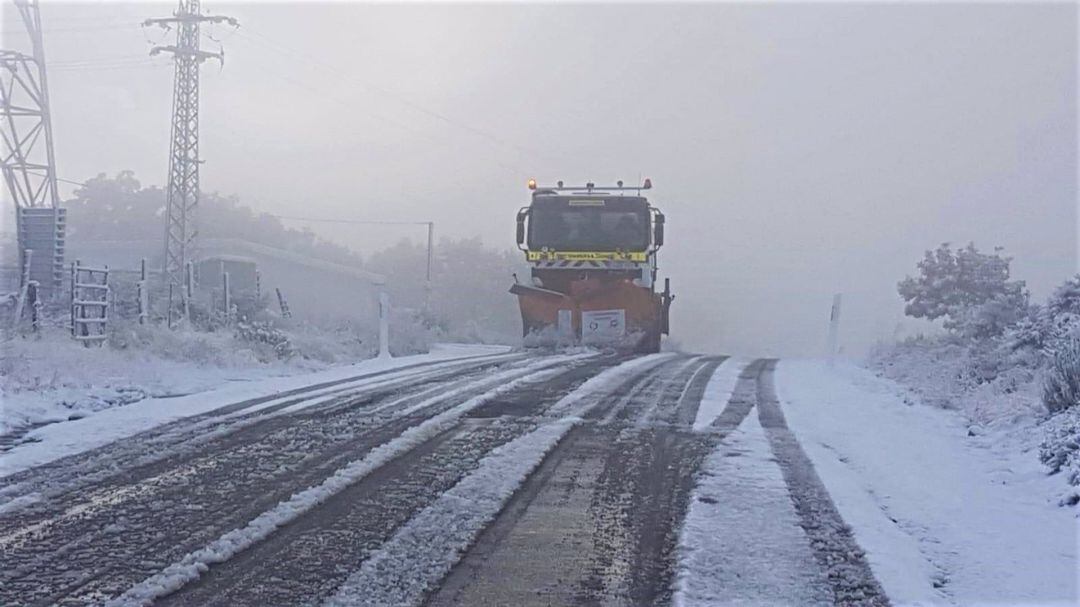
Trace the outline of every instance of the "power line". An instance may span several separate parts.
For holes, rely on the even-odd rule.
[[[316,218],[270,214],[266,214],[272,217],[279,219],[324,223],[354,224],[369,225],[408,225],[412,226],[421,225],[428,225],[434,223],[429,221],[397,221],[363,220],[340,219],[328,218]]]
[[[87,184],[84,182],[80,182],[72,180],[65,179],[60,177],[55,177],[56,181],[79,186],[82,187],[86,187]],[[45,176],[45,174],[36,172],[31,172],[31,174],[41,176]]]
[[[512,148],[521,153],[543,158],[545,154],[504,139],[487,131],[450,117],[435,110],[426,107],[390,90],[370,82],[364,81],[316,57],[282,44],[249,27],[242,31],[237,31],[235,35],[260,44],[284,56],[294,58],[298,57],[317,65],[355,84],[369,89],[394,100],[414,110],[461,129],[501,146]],[[255,35],[258,39],[250,37]]]

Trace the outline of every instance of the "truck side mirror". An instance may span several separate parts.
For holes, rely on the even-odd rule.
[[[664,232],[665,216],[661,213],[657,213],[654,219],[654,230],[653,239],[655,247],[661,247],[664,243]]]
[[[521,209],[517,215],[516,238],[517,245],[520,245],[524,244],[525,238],[525,219],[529,212],[525,209]]]

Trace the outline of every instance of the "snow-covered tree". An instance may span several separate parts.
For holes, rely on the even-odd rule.
[[[1029,314],[1029,297],[1024,281],[1010,280],[1010,257],[1003,256],[999,247],[991,254],[982,253],[972,244],[955,250],[945,242],[934,251],[927,251],[923,260],[918,263],[919,277],[907,277],[898,284],[898,291],[906,303],[905,313],[911,317],[933,319],[944,318],[943,326],[952,332],[972,338],[981,339],[1001,335],[1006,328],[1017,323]]]

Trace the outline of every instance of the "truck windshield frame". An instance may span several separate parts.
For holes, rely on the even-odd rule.
[[[610,199],[585,199],[559,196],[548,200],[535,200],[530,210],[528,229],[528,249],[539,250],[547,246],[548,250],[593,252],[622,250],[638,252],[648,250],[650,243],[650,216],[647,203],[642,198],[618,197]]]

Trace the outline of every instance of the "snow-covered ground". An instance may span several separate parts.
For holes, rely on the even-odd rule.
[[[853,365],[794,360],[780,362],[776,376],[777,390],[789,427],[798,438],[846,522],[850,525],[874,572],[892,601],[904,604],[1076,604],[1078,597],[1078,520],[1076,510],[1056,506],[1061,480],[1048,476],[1032,453],[1023,452],[1008,426],[996,425],[982,433],[970,432],[970,422],[958,412],[922,404],[905,387]]]
[[[8,424],[27,423],[44,424],[21,435],[18,442],[0,456],[0,477],[105,444],[168,422],[213,410],[232,403],[269,396],[293,389],[426,362],[447,361],[465,357],[497,354],[509,351],[505,346],[437,344],[426,354],[393,358],[378,358],[311,371],[302,366],[258,366],[225,369],[181,362],[157,360],[134,363],[125,355],[106,349],[96,349],[97,360],[84,354],[88,349],[67,347],[48,357],[50,364],[58,365],[69,356],[72,372],[86,378],[88,386],[80,389],[76,382],[58,388],[24,389],[14,394],[3,394],[2,416]],[[67,394],[86,402],[85,395],[112,389],[107,384],[108,372],[125,373],[120,377],[131,378],[131,365],[149,374],[141,383],[145,386],[161,386],[164,392],[158,394],[154,392],[128,404],[115,403],[97,410],[81,410],[70,420],[71,410],[60,396]],[[94,372],[101,373],[95,381]]]

